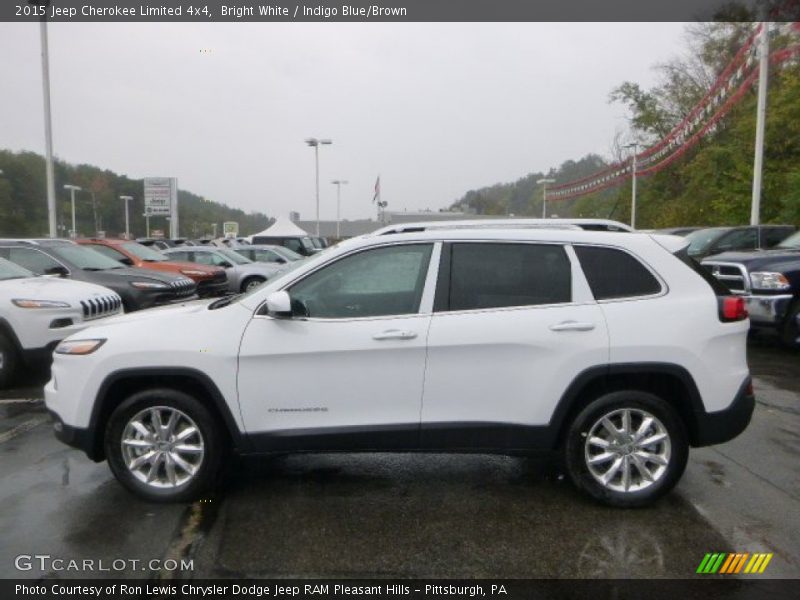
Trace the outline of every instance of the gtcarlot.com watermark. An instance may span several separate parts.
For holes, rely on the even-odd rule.
[[[193,559],[154,559],[146,560],[126,558],[102,559],[92,559],[88,558],[76,559],[70,559],[44,554],[22,554],[15,557],[15,568],[20,571],[27,571],[38,570],[44,572],[99,572],[152,571],[194,571]]]

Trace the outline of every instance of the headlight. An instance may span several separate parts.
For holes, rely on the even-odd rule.
[[[37,308],[41,309],[54,308],[69,308],[70,304],[65,302],[45,300],[21,299],[12,299],[13,304],[22,308]]]
[[[86,355],[92,353],[105,343],[106,339],[88,339],[84,340],[69,340],[63,341],[55,348],[55,353],[71,355]]]
[[[790,289],[791,285],[788,280],[783,274],[775,272],[754,272],[750,274],[751,287],[755,289],[766,290],[786,290]]]
[[[134,287],[140,289],[167,289],[169,286],[165,284],[157,282],[139,281],[134,281],[130,283]]]
[[[204,271],[187,269],[188,270],[181,270],[181,273],[188,276],[203,276],[208,274]]]

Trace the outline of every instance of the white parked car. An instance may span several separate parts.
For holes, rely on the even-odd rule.
[[[106,317],[122,313],[121,297],[109,289],[93,284],[44,276],[36,276],[31,272],[0,257],[0,387],[6,387],[12,380],[17,370],[22,366],[49,358],[55,345],[65,338]]]
[[[748,322],[741,298],[731,296],[687,255],[682,238],[634,233],[593,232],[570,228],[463,228],[368,236],[344,242],[245,294],[208,303],[130,315],[73,336],[59,345],[45,396],[59,438],[98,460],[107,459],[114,474],[125,487],[150,500],[187,500],[213,485],[229,450],[247,454],[292,451],[463,451],[517,454],[540,450],[560,451],[572,481],[595,498],[615,506],[641,506],[656,500],[677,484],[686,464],[689,447],[721,443],[738,435],[749,423],[755,402],[745,356]]]

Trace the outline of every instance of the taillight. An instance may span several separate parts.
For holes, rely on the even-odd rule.
[[[731,322],[744,320],[748,317],[748,313],[746,309],[744,298],[737,296],[725,296],[719,298],[719,317],[722,322]]]

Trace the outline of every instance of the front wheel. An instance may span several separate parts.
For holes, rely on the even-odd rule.
[[[676,412],[667,402],[650,393],[635,391],[620,391],[604,395],[590,404],[579,413],[569,427],[565,446],[567,470],[575,485],[599,501],[615,507],[639,507],[649,505],[672,489],[681,477],[688,459],[688,443],[685,427]]]
[[[161,502],[175,502],[192,500],[210,488],[216,482],[224,457],[224,449],[222,437],[211,413],[200,401],[185,393],[170,389],[150,389],[133,394],[112,413],[106,429],[105,448],[110,468],[120,483],[137,495],[147,500]]]
[[[9,338],[0,332],[0,389],[4,389],[10,386],[14,378],[16,372],[18,360],[16,348]]]
[[[784,320],[781,331],[781,340],[784,346],[791,349],[800,349],[800,300],[796,300],[790,307]]]
[[[248,292],[256,288],[264,283],[266,279],[259,277],[250,277],[243,282],[241,288],[241,292]]]

